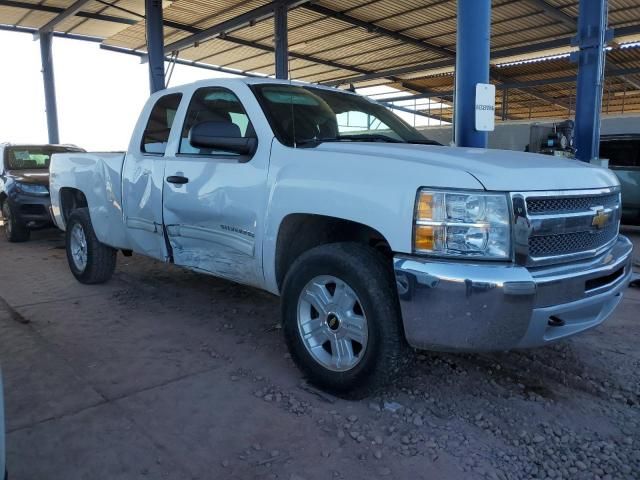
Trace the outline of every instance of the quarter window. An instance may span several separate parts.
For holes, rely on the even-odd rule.
[[[234,156],[239,154],[233,152],[215,149],[194,147],[189,140],[189,133],[192,127],[201,122],[223,122],[231,124],[231,131],[235,133],[238,138],[252,138],[256,137],[254,129],[242,104],[236,95],[228,89],[219,87],[208,87],[199,89],[195,92],[189,105],[184,125],[182,130],[179,153],[194,155],[215,155]]]
[[[157,101],[152,110],[143,135],[141,150],[145,153],[164,155],[166,149],[171,129],[182,95],[183,94],[177,93],[163,96]]]

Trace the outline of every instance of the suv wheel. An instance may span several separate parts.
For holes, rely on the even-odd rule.
[[[2,205],[2,214],[6,239],[10,242],[24,242],[29,240],[31,231],[23,224],[19,220],[14,214],[9,202],[8,198]]]
[[[71,270],[76,279],[82,283],[87,284],[103,283],[109,280],[115,270],[117,251],[110,247],[99,242],[93,229],[88,209],[82,208],[72,212],[67,222],[66,229],[66,250],[68,262]]]
[[[296,260],[287,274],[282,291],[282,309],[284,334],[293,359],[311,382],[330,391],[354,397],[362,397],[391,382],[410,358],[410,350],[405,341],[400,319],[397,291],[392,272],[382,255],[372,248],[354,243],[338,243],[317,247],[305,253]]]

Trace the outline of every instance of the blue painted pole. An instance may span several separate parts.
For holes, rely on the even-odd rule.
[[[48,142],[51,144],[59,144],[59,139],[58,119],[56,99],[55,86],[52,51],[52,44],[53,32],[42,32],[39,37],[41,56],[41,60],[43,79],[48,135]]]
[[[475,125],[476,83],[489,83],[490,49],[491,6],[491,0],[457,0],[457,37],[455,78],[454,123],[454,140],[457,146],[486,148],[488,140],[487,132],[476,131]]]
[[[277,79],[288,79],[289,74],[288,61],[288,6],[283,4],[278,4],[275,8],[275,16],[274,20],[275,34],[275,71]]]
[[[146,24],[147,46],[149,74],[150,88],[151,93],[161,90],[165,88],[164,51],[163,22],[162,0],[145,0]]]
[[[581,161],[589,162],[599,156],[600,118],[602,100],[605,54],[604,48],[608,37],[607,26],[607,0],[580,0],[577,35],[575,40],[580,49],[576,54],[578,66],[575,125],[576,157]]]

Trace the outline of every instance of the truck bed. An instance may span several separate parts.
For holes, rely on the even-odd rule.
[[[63,189],[74,189],[80,191],[86,199],[92,218],[100,217],[105,220],[94,225],[96,235],[101,242],[120,248],[127,248],[127,244],[122,214],[122,170],[126,152],[83,152],[54,154],[51,159],[50,172],[50,190],[53,216],[55,224],[61,229],[65,230],[65,218],[63,212],[62,198],[61,193]]]

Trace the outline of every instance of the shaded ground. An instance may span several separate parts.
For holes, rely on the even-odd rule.
[[[8,430],[8,464],[12,479],[321,479],[613,478],[640,479],[640,289],[629,289],[620,309],[604,326],[570,341],[539,350],[488,355],[418,355],[414,370],[396,386],[374,398],[356,402],[340,400],[307,387],[288,355],[278,325],[278,300],[266,293],[138,257],[119,257],[117,273],[107,286],[82,286],[73,279],[67,267],[62,237],[55,231],[38,232],[29,244],[0,243],[0,361],[4,375]]]

